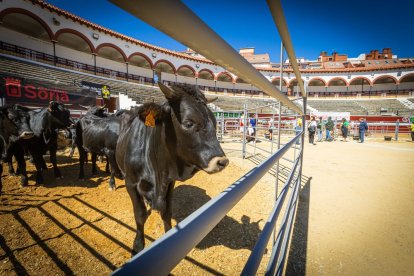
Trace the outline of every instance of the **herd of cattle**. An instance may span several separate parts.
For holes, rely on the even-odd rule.
[[[144,224],[152,208],[158,210],[164,223],[165,232],[171,228],[172,210],[172,196],[176,180],[184,181],[190,178],[200,169],[210,173],[220,172],[229,163],[216,137],[216,121],[214,115],[207,106],[208,100],[195,86],[179,85],[168,87],[160,83],[158,84],[166,99],[165,104],[146,103],[138,107],[111,115],[106,114],[102,107],[91,107],[86,114],[77,120],[70,118],[70,110],[61,103],[52,101],[49,106],[42,109],[32,110],[19,105],[9,106],[0,108],[0,148],[2,161],[9,163],[9,170],[13,173],[12,156],[14,156],[17,164],[22,186],[28,186],[28,180],[25,161],[25,148],[30,154],[36,169],[36,184],[43,183],[42,171],[47,168],[43,155],[49,151],[55,177],[61,177],[56,158],[58,130],[66,130],[72,137],[73,144],[78,148],[80,169],[79,178],[84,179],[84,164],[87,159],[87,151],[92,154],[92,173],[96,173],[96,163],[97,155],[106,155],[110,168],[111,175],[109,183],[110,189],[115,189],[115,177],[123,178],[128,193],[132,201],[137,230],[133,246],[133,254],[144,249]],[[3,170],[0,165],[0,177]]]

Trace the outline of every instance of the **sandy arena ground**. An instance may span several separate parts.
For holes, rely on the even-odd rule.
[[[414,143],[408,142],[406,138],[400,138],[400,142],[382,142],[369,139],[364,145],[353,142],[325,142],[314,145],[305,144],[304,178],[286,275],[412,275],[414,268]],[[108,175],[103,172],[105,164],[100,164],[101,171],[98,176],[84,181],[77,181],[78,167],[77,160],[68,158],[62,154],[59,158],[64,179],[55,180],[51,168],[45,174],[47,185],[35,187],[32,177],[28,188],[18,187],[18,178],[7,174],[6,165],[3,175],[3,193],[0,197],[0,275],[62,275],[67,274],[90,275],[107,275],[127,261],[134,236],[134,223],[131,203],[121,179],[116,181],[118,189],[114,192],[108,190]],[[273,206],[275,177],[269,173],[250,192],[172,272],[173,275],[239,275]],[[174,196],[173,223],[178,223],[209,200],[217,195],[263,159],[263,154],[241,160],[240,144],[222,143],[231,161],[228,168],[216,175],[208,175],[202,172],[184,183],[177,183]],[[162,222],[158,214],[153,212],[146,224],[147,245],[163,234]],[[257,274],[264,274],[270,252],[267,252]],[[270,147],[266,141],[256,144],[261,147]],[[33,166],[29,165],[29,176],[34,170]]]

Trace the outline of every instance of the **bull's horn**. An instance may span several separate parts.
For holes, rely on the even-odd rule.
[[[88,109],[92,106],[86,106],[79,104],[78,105],[86,109]]]
[[[207,98],[206,96],[207,102],[207,103],[211,103],[217,100],[219,98],[217,97]]]

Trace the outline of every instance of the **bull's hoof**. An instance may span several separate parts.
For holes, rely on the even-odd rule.
[[[112,187],[110,186],[108,190],[111,191],[115,191],[116,189],[116,187]]]
[[[22,178],[20,182],[20,185],[23,189],[23,187],[27,187],[28,185],[28,181],[27,176],[26,178]]]

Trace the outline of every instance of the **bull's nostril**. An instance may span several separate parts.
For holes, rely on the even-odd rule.
[[[228,159],[224,157],[225,158],[220,159],[217,161],[217,165],[221,168],[219,169],[222,169],[228,165],[229,161]]]

